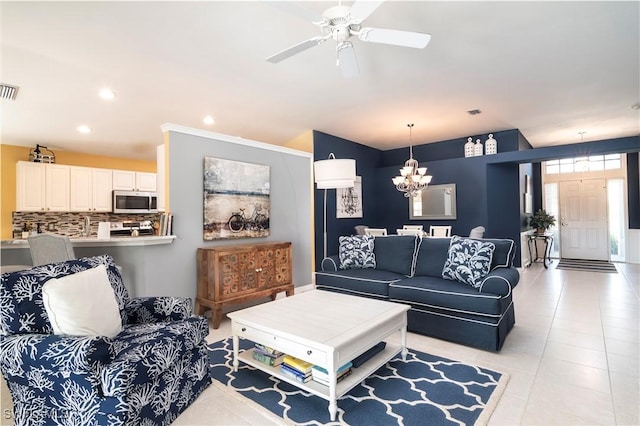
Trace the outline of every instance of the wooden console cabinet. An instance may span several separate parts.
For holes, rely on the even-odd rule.
[[[278,292],[285,291],[287,296],[293,295],[294,289],[292,278],[292,254],[290,242],[275,242],[204,248],[197,249],[197,264],[198,290],[195,305],[195,313],[202,316],[206,310],[211,310],[212,325],[215,330],[219,327],[222,317],[222,311],[224,307],[260,298],[270,297],[274,300]]]

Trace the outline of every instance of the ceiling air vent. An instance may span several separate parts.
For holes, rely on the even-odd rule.
[[[18,92],[19,88],[18,86],[14,86],[2,83],[0,83],[0,99],[2,99],[15,100]]]

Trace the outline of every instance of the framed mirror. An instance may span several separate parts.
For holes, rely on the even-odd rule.
[[[414,220],[427,219],[456,219],[456,184],[445,184],[441,185],[431,185],[421,191],[414,198],[409,198],[409,218]]]

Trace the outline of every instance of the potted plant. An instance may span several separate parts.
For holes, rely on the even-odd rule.
[[[549,214],[543,209],[539,209],[534,215],[529,218],[529,225],[534,228],[535,228],[537,233],[542,234],[546,232],[551,226],[555,225],[556,220],[554,216]]]

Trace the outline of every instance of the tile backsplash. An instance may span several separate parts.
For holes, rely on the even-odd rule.
[[[152,221],[159,221],[161,214],[115,214],[107,212],[92,212],[82,213],[60,212],[12,212],[12,222],[13,238],[20,238],[25,224],[29,224],[33,230],[36,230],[39,223],[42,232],[54,232],[57,234],[72,237],[77,237],[82,235],[84,220],[88,215],[90,221],[90,236],[97,236],[98,222],[105,222],[140,221],[148,220]]]

